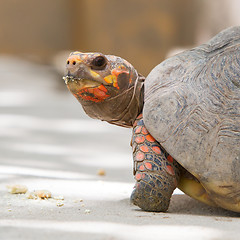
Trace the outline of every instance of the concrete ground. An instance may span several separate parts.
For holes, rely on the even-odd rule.
[[[67,90],[61,78],[52,67],[41,66],[19,59],[4,56],[0,58],[0,188],[0,239],[6,240],[11,239],[59,239],[104,240],[127,239],[168,239],[221,240],[240,239],[240,215],[220,209],[210,207],[200,203],[177,191],[173,195],[168,213],[158,213],[144,212],[129,203],[129,199],[133,186],[131,149],[129,145],[131,134],[131,130],[113,126],[106,123],[90,119],[84,114],[80,105]],[[22,184],[27,186],[30,191],[42,189],[49,190],[54,197],[63,196],[65,200],[39,200],[27,199],[25,194],[9,194],[5,185]],[[100,169],[105,171],[105,176],[97,175]]]

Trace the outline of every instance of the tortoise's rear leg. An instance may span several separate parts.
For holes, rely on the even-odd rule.
[[[133,131],[132,146],[133,150],[134,170],[135,180],[136,178],[136,184],[131,196],[131,201],[142,209],[146,211],[167,211],[170,201],[171,196],[174,190],[178,184],[180,172],[179,171],[179,166],[173,159],[170,155],[167,155],[160,145],[149,133],[145,127],[141,114],[137,119],[134,125]]]
[[[202,185],[195,177],[184,169],[181,169],[181,175],[180,180],[178,184],[178,188],[184,192],[184,193],[197,200],[211,206],[217,206],[217,204],[212,201],[211,198]]]
[[[217,183],[206,182],[202,184],[193,176],[185,170],[185,172],[181,171],[181,177],[178,186],[179,190],[180,189],[185,193],[193,198],[211,206],[225,208],[225,209],[240,213],[240,187],[230,183],[224,185],[224,184],[220,185]],[[211,189],[211,191],[207,191],[206,188]]]

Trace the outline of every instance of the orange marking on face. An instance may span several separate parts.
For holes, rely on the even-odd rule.
[[[141,178],[141,175],[142,174],[138,173],[135,175],[135,178],[138,182]]]
[[[135,159],[138,161],[141,161],[145,158],[145,154],[141,152],[138,152],[136,155]]]
[[[123,73],[126,74],[130,75],[129,74],[129,73],[124,66],[120,66],[117,68],[112,70],[111,72],[112,76],[113,76],[115,77],[113,82],[113,86],[117,88],[118,89],[119,89],[118,82],[118,76]]]
[[[172,163],[173,161],[173,157],[170,155],[168,155],[167,160]]]
[[[75,65],[74,63],[75,66],[76,62],[80,62],[81,60],[80,56],[78,55],[72,54],[74,55],[70,55],[67,60],[67,63],[69,63],[73,64],[75,61]]]
[[[141,132],[142,127],[140,126],[136,128],[135,133],[138,134]]]
[[[115,76],[112,72],[112,74],[105,77],[104,76],[104,81],[109,84],[112,84],[115,88],[119,89],[118,83],[117,80],[117,76]]]
[[[150,134],[146,136],[146,139],[150,142],[155,142],[156,141],[155,138],[153,138]]]
[[[128,74],[130,73],[125,70],[127,69],[117,68],[119,69],[114,69],[110,72],[117,77],[119,77],[117,76],[123,73]]]
[[[96,97],[100,98],[104,98],[106,95],[107,94],[103,91],[97,88],[95,88],[94,90],[93,88],[93,93]]]
[[[143,136],[138,136],[135,138],[135,142],[138,143],[143,143],[145,139],[144,138]]]
[[[144,171],[145,169],[144,165],[141,165],[139,168],[139,170]]]
[[[146,153],[147,152],[149,152],[149,148],[146,146],[144,145],[140,147],[140,150]]]
[[[87,90],[88,92],[93,94],[95,89],[91,88],[90,88]],[[85,92],[86,92],[86,91],[85,90]]]
[[[156,146],[153,146],[152,149],[155,153],[160,154],[161,152],[161,151],[160,147]]]
[[[143,116],[143,114],[140,114],[137,118],[137,119],[141,119]]]
[[[113,86],[118,89],[119,89],[118,82],[117,81],[113,83]]]
[[[142,130],[142,134],[146,135],[149,134],[149,133],[145,127],[143,127]]]
[[[152,170],[152,164],[148,162],[146,162],[144,163],[146,168],[150,170]]]
[[[168,165],[167,167],[166,165],[166,169],[169,174],[174,176],[175,174],[174,170],[173,170],[172,166]]]
[[[129,78],[129,83],[131,84],[132,83],[133,73],[132,71],[131,74]]]
[[[82,89],[77,93],[73,95],[77,98],[81,97],[79,98],[81,98],[88,101],[100,102],[103,101],[111,95],[108,95],[107,93],[107,89],[102,85],[98,86],[100,87],[92,88],[84,88]]]
[[[97,88],[99,89],[106,93],[107,91],[106,87],[102,84]]]

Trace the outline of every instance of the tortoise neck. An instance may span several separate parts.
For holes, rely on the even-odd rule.
[[[131,128],[139,114],[142,113],[144,100],[144,85],[145,77],[138,73],[138,77],[136,81],[135,80],[135,85],[130,89],[132,96],[128,104],[122,112],[118,119],[106,121],[108,122],[115,125]],[[126,92],[126,94],[130,94],[128,93]],[[125,96],[120,96],[123,97]]]

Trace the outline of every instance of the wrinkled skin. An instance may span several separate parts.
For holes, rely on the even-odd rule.
[[[72,52],[67,61],[67,74],[64,78],[68,88],[81,104],[86,113],[92,118],[99,119],[110,122],[110,123],[126,127],[131,127],[137,116],[141,112],[143,103],[143,91],[142,87],[144,78],[138,74],[131,64],[119,57],[108,55],[104,55],[100,53],[88,53]]]

